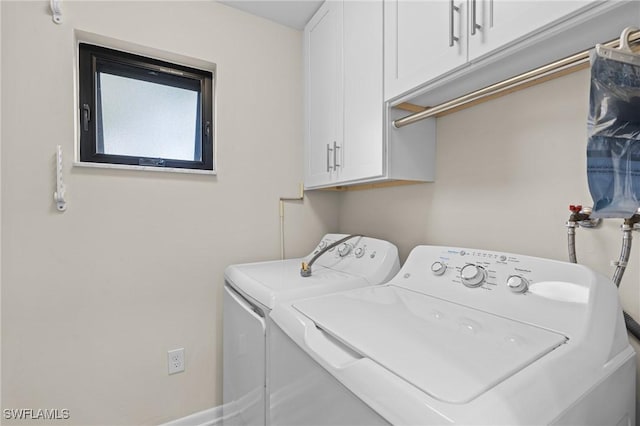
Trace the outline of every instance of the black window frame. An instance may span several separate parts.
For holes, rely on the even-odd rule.
[[[189,67],[86,43],[79,43],[79,67],[80,161],[84,162],[167,168],[192,169],[214,171],[213,108],[213,76],[212,72]],[[175,159],[118,155],[101,153],[98,147],[102,142],[102,132],[97,132],[102,120],[97,120],[100,107],[99,71],[116,75],[185,89],[198,90],[199,95],[197,133],[194,139],[196,157],[201,154],[200,161],[179,160]]]

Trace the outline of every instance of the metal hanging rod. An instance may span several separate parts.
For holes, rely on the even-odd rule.
[[[519,86],[525,85],[539,79],[545,78],[560,73],[567,73],[576,68],[578,68],[589,61],[590,54],[590,50],[582,52],[551,63],[500,82],[475,91],[441,104],[393,121],[393,126],[398,129],[424,119],[430,118],[443,113],[492,96],[514,89]],[[631,33],[625,31],[622,36],[628,36],[629,43],[637,43],[640,39],[640,31],[636,31]],[[616,39],[603,45],[606,47],[613,48],[619,47],[622,39]]]

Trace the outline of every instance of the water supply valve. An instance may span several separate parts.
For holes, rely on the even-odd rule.
[[[569,205],[569,210],[571,211],[571,215],[570,216],[569,221],[574,222],[579,222],[585,220],[589,218],[589,213],[587,213],[583,212],[583,208],[582,205]]]
[[[590,217],[592,210],[590,207],[584,207],[584,209],[582,205],[569,205],[569,209],[571,212],[567,225],[569,227],[575,227],[578,225],[585,228],[594,228],[600,225],[602,218],[592,218]]]

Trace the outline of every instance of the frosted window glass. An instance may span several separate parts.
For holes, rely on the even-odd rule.
[[[97,151],[104,154],[195,161],[201,161],[201,155],[195,144],[199,141],[198,105],[200,96],[197,91],[175,87],[104,73],[99,73],[100,100],[99,129],[102,133],[102,147],[98,144]]]

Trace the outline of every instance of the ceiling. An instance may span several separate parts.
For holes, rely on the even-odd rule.
[[[311,17],[323,2],[323,0],[218,0],[219,2],[232,7],[267,19],[298,30],[302,30]]]

